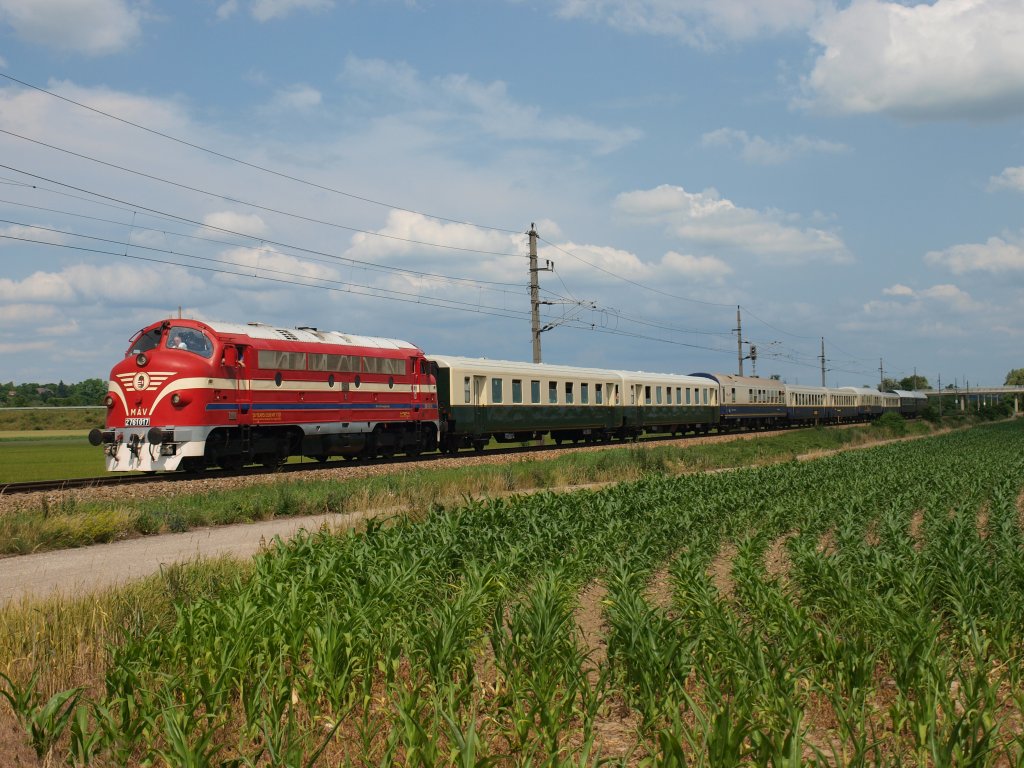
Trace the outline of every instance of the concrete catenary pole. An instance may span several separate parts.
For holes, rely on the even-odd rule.
[[[821,366],[821,386],[824,387],[826,386],[826,361],[825,352],[824,339],[825,338],[821,337],[821,352],[820,356]]]
[[[530,283],[531,317],[532,347],[533,363],[542,363],[539,307],[540,303],[539,296],[539,286],[538,267],[537,244],[538,234],[535,229],[535,224],[531,223],[529,234],[529,261]]]
[[[743,377],[743,361],[744,357],[743,352],[742,329],[741,322],[741,315],[740,306],[737,304],[737,325],[736,329],[737,336],[738,358],[738,375]]]

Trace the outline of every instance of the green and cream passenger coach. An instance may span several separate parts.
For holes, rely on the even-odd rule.
[[[718,422],[718,389],[709,379],[694,376],[599,369],[434,355],[430,359],[436,366],[442,450],[450,453],[467,446],[482,449],[492,437],[499,442],[522,442],[550,438],[556,441],[590,442],[632,438],[648,433],[706,432]]]

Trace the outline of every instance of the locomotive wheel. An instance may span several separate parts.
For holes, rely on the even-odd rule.
[[[244,460],[242,456],[236,455],[220,457],[217,461],[218,466],[223,469],[229,471],[239,471],[244,465]]]

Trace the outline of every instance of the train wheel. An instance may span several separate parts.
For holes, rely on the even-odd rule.
[[[318,463],[326,463],[330,457],[325,454],[321,454],[313,457]]]
[[[473,447],[476,452],[482,452],[487,444],[487,439],[475,439],[473,442]]]
[[[218,459],[217,463],[220,468],[229,471],[239,471],[244,465],[244,460],[242,456],[232,455],[234,456],[224,456]]]

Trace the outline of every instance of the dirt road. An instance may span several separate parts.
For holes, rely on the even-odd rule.
[[[159,572],[161,566],[195,559],[230,555],[241,558],[250,556],[275,537],[289,538],[301,529],[315,531],[325,524],[333,528],[353,525],[366,516],[363,512],[345,514],[326,514],[191,530],[187,532],[145,537],[75,549],[46,552],[0,559],[0,606],[27,596],[42,597],[53,593],[74,594],[94,591],[144,577]]]

